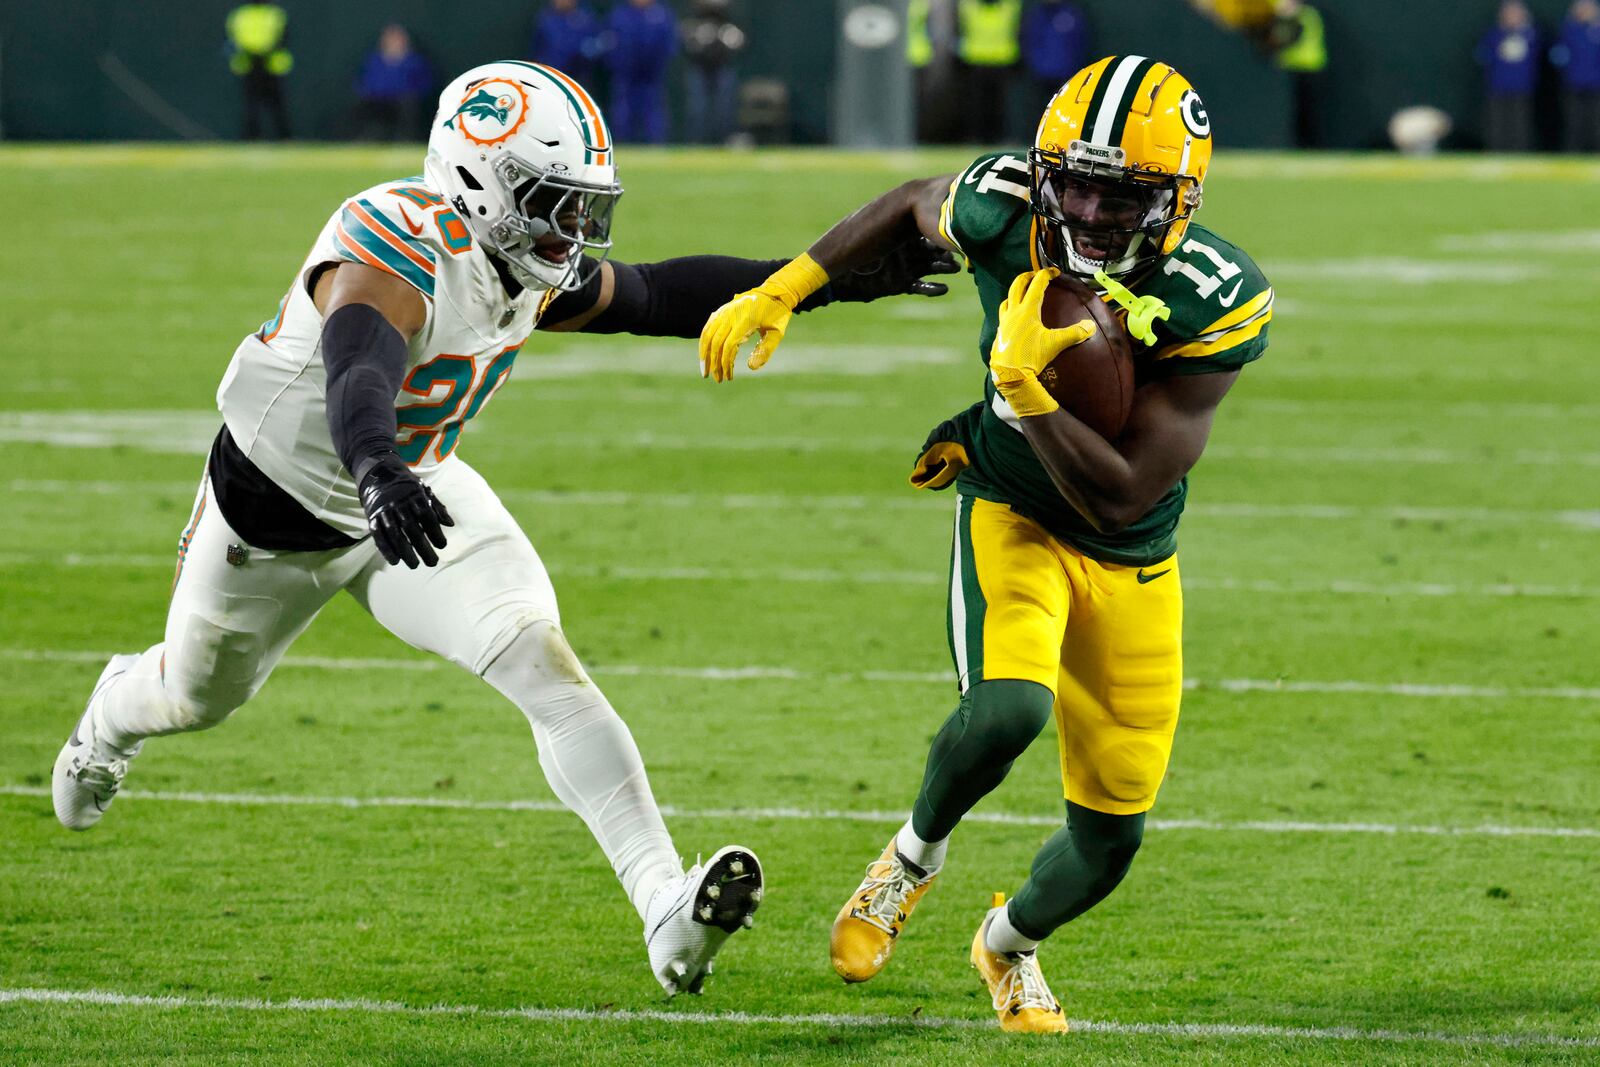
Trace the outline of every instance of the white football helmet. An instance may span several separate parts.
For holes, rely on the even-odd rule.
[[[586,280],[583,269],[585,252],[590,271],[609,253],[611,213],[622,190],[616,179],[613,144],[599,108],[587,91],[568,75],[545,65],[509,60],[480,65],[459,76],[443,90],[430,133],[425,169],[429,182],[454,205],[479,243],[502,261],[516,279],[530,289],[576,289]]]

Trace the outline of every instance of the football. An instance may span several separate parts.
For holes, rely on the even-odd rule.
[[[1111,306],[1078,279],[1062,274],[1047,289],[1041,307],[1042,322],[1049,328],[1064,328],[1090,316],[1099,328],[1093,337],[1058,354],[1039,375],[1041,384],[1064,409],[1110,441],[1121,435],[1130,414],[1135,380],[1131,338]]]

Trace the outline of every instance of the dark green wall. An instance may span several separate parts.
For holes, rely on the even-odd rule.
[[[108,52],[200,126],[226,138],[238,126],[238,89],[226,66],[222,24],[232,0],[193,0],[140,3],[127,0],[0,0],[0,122],[9,138],[64,140],[164,138],[173,133],[112,85],[98,64]],[[1457,118],[1457,144],[1474,144],[1479,126],[1480,77],[1471,55],[1477,39],[1494,14],[1495,0],[1325,0],[1331,55],[1327,124],[1332,145],[1353,148],[1379,146],[1389,114],[1407,104],[1432,103]],[[300,134],[335,138],[348,128],[354,71],[383,21],[403,21],[444,72],[523,52],[537,4],[482,0],[470,6],[427,0],[384,0],[383,4],[339,0],[281,0],[291,13],[291,46],[298,64],[289,84],[291,111]],[[1169,59],[1193,80],[1207,99],[1222,146],[1269,147],[1288,143],[1289,115],[1283,77],[1241,39],[1216,29],[1178,0],[1082,0],[1096,29],[1096,53],[1136,51]],[[826,139],[836,20],[832,0],[740,0],[735,8],[751,32],[752,46],[742,65],[746,72],[781,77],[791,86],[798,140]],[[1568,0],[1531,0],[1547,28],[1558,22]]]

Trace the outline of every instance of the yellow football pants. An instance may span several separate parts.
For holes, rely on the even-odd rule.
[[[1182,692],[1182,595],[1176,555],[1145,568],[1093,561],[1003,504],[958,496],[950,596],[949,637],[962,692],[984,680],[1018,679],[1036,682],[1054,693],[1065,797],[1076,804],[1110,814],[1134,814],[1152,808],[1169,760]]]

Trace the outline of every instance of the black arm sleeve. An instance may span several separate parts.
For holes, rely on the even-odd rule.
[[[358,483],[376,460],[394,451],[397,428],[395,399],[404,381],[408,350],[403,336],[374,308],[363,303],[342,306],[326,318],[322,332],[322,353],[327,375],[326,413],[334,446],[341,459]]]
[[[640,265],[611,261],[616,281],[608,308],[580,329],[586,333],[621,333],[688,338],[698,337],[709,315],[735,295],[759,286],[787,260],[754,260],[702,254]],[[586,312],[599,299],[600,283],[598,270],[582,288],[556,297],[542,318],[554,325]],[[827,286],[801,303],[796,311],[807,311],[827,304],[832,296]]]

